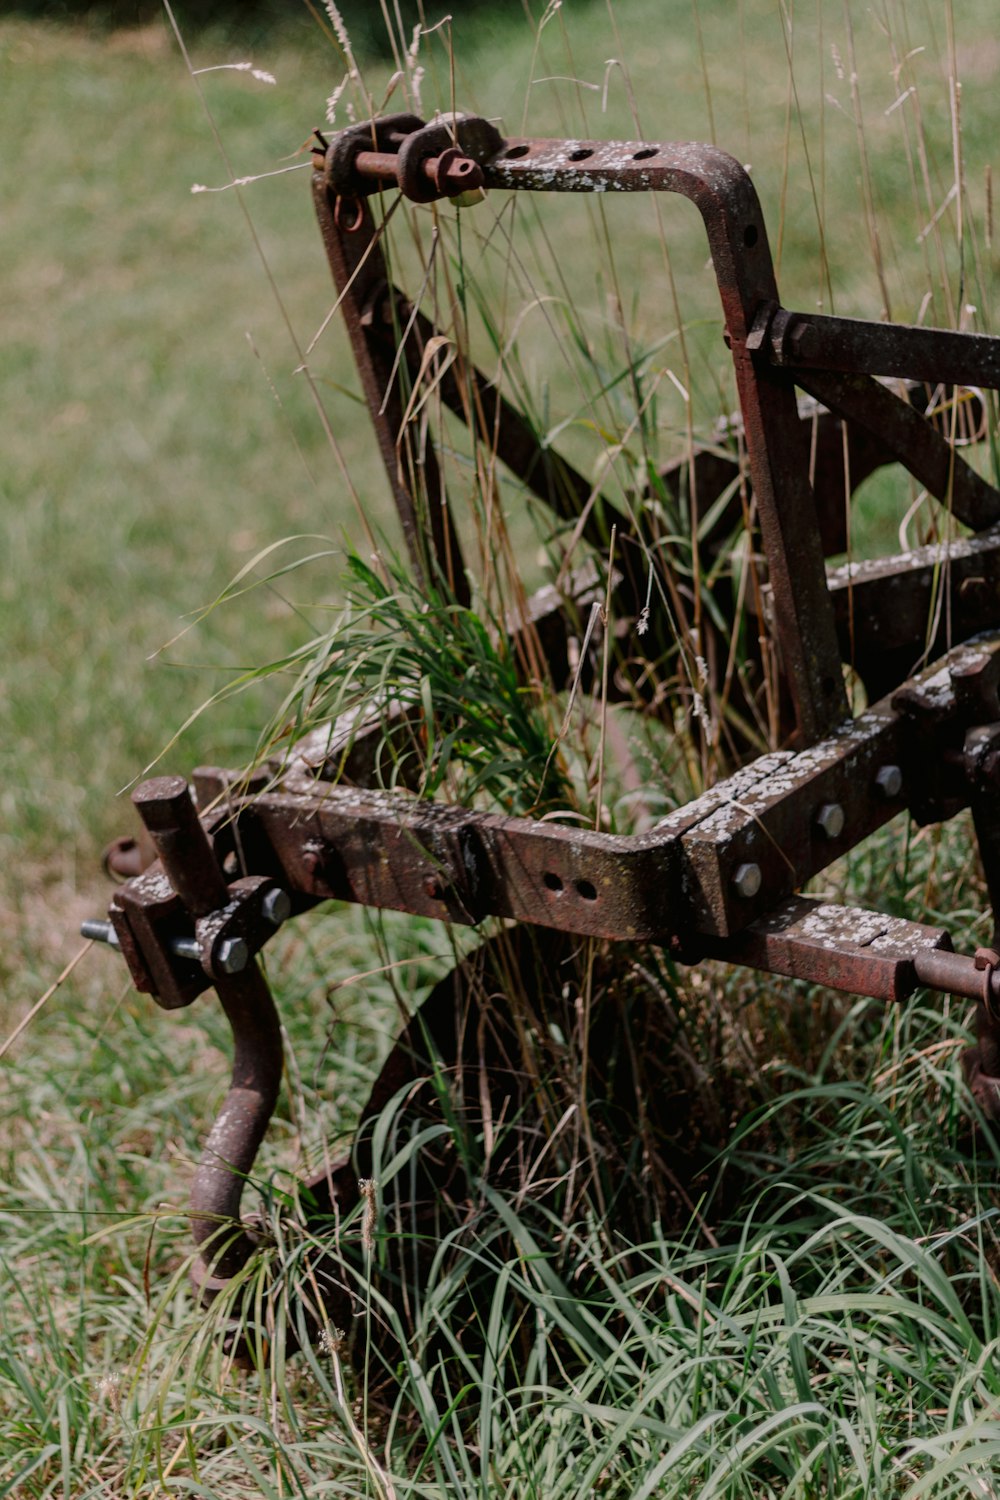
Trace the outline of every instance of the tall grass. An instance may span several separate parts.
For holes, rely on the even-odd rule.
[[[708,967],[682,974],[657,955],[586,945],[578,952],[494,932],[477,960],[445,930],[417,921],[335,912],[282,933],[268,952],[291,1055],[285,1098],[247,1195],[261,1216],[262,1246],[240,1286],[206,1313],[192,1304],[183,1206],[197,1135],[223,1086],[227,1035],[209,1002],[190,1016],[161,1016],[122,986],[110,1005],[93,994],[109,970],[53,1003],[6,1058],[0,1378],[0,1493],[46,1496],[177,1495],[899,1496],[992,1495],[999,1466],[994,1138],[978,1128],[959,1078],[964,1015],[921,997],[896,1010]],[[263,351],[277,410],[268,448],[292,454],[279,499],[228,517],[219,539],[247,521],[240,561],[268,552],[185,639],[191,662],[233,648],[224,707],[197,720],[198,744],[212,749],[212,723],[241,755],[388,690],[420,701],[423,722],[390,745],[393,775],[429,794],[536,812],[554,807],[618,827],[686,797],[714,768],[723,709],[705,693],[698,633],[712,608],[688,510],[656,485],[658,466],[707,438],[735,403],[699,228],[677,204],[518,202],[397,213],[392,268],[522,405],[544,443],[559,445],[637,521],[650,554],[669,554],[677,591],[650,594],[675,648],[659,664],[657,728],[605,709],[600,691],[561,697],[513,670],[499,629],[535,582],[564,575],[588,556],[572,529],[553,527],[498,470],[489,447],[427,402],[475,579],[472,610],[434,589],[421,599],[391,562],[396,543],[384,508],[372,530],[390,537],[373,560],[339,535],[378,483],[342,435],[357,425],[332,324],[307,356],[315,396],[336,405],[325,436],[287,374],[323,321],[315,247],[306,300],[281,217],[287,178],[244,189],[259,244],[288,304],[300,351]],[[755,10],[704,0],[669,17],[670,88],[664,103],[663,6],[556,7],[466,35],[461,19],[415,41],[386,7],[400,78],[345,52],[334,17],[320,46],[337,125],[382,103],[503,110],[508,129],[583,135],[713,136],[754,166],[790,306],[989,326],[992,241],[988,193],[990,12],[896,4]],[[456,965],[504,1063],[513,1112],[491,1097],[477,1057],[452,1081],[427,1038],[426,1082],[395,1096],[365,1130],[367,1195],[344,1226],[312,1224],[298,1178],[338,1158],[392,1037],[428,990]],[[952,836],[893,829],[823,878],[823,890],[980,931],[985,897],[960,823]],[[851,541],[934,534],[937,511],[890,477],[859,499]],[[224,437],[218,489],[241,473],[245,396],[215,413],[204,394],[184,447]],[[201,80],[225,141],[244,140],[241,78]],[[450,1190],[429,1202],[414,1191],[430,1158],[448,1165]],[[10,522],[26,566],[45,516],[29,508]],[[334,593],[330,552],[352,550],[350,594]],[[161,742],[203,697],[166,705]],[[333,542],[289,541],[276,568],[272,544],[289,533],[335,533]],[[186,532],[209,511],[184,488]],[[319,116],[314,113],[281,138],[293,150]],[[133,744],[127,775],[152,751],[148,734]],[[52,969],[36,938],[29,952],[38,977]],[[157,529],[152,545],[172,557],[181,542]],[[233,1362],[235,1320],[252,1368]],[[207,159],[189,177],[222,186]],[[274,163],[255,145],[247,176]],[[44,828],[45,798],[33,792],[32,817]],[[212,590],[233,570],[212,558]]]

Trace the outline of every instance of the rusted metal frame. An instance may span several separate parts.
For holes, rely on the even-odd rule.
[[[827,594],[815,505],[808,481],[808,450],[798,419],[793,381],[747,345],[759,308],[777,304],[777,289],[760,203],[747,173],[735,159],[714,147],[685,143],[510,140],[499,154],[482,165],[488,187],[570,192],[676,192],[694,201],[706,228],[733,356],[752,481],[774,597],[776,630],[802,741],[819,739],[849,714],[832,611]]]
[[[1000,722],[970,728],[966,735],[963,749],[973,822],[994,918],[991,941],[994,948],[1000,946]]]
[[[932,496],[944,504],[966,526],[977,531],[1000,520],[1000,492],[983,479],[913,406],[869,375],[829,373],[810,369],[795,372],[796,381],[820,402],[872,433]]]
[[[311,900],[337,898],[473,924],[492,914],[581,934],[674,942],[689,934],[726,939],[732,937],[903,808],[919,803],[923,785],[931,786],[930,814],[951,815],[970,800],[964,764],[950,765],[949,754],[961,748],[966,725],[1000,719],[1000,638],[994,634],[965,644],[825,739],[797,753],[782,750],[761,757],[664,819],[649,835],[622,837],[335,787],[314,786],[311,794],[280,792],[245,801],[238,820],[270,862],[259,867]],[[939,787],[932,774],[940,762],[946,774]]]
[[[249,1235],[239,1226],[242,1188],[264,1136],[278,1096],[283,1064],[281,1029],[268,986],[253,960],[240,974],[215,977],[215,987],[233,1034],[234,1054],[230,1088],[208,1136],[191,1188],[190,1203],[193,1236],[201,1252],[192,1275],[208,1295],[243,1266],[255,1247]],[[133,798],[157,850],[166,878],[190,915],[214,924],[230,902],[230,892],[183,777],[162,777],[142,784]]]
[[[238,825],[253,847],[271,851],[266,868],[286,888],[312,900],[341,899],[474,925],[491,915],[598,937],[677,943],[693,934],[728,937],[794,890],[903,807],[900,786],[887,796],[878,773],[902,760],[902,720],[885,702],[808,750],[766,755],[666,819],[649,835],[619,836],[402,799],[390,793],[316,787],[312,794],[272,792],[244,803]],[[841,825],[832,831],[829,809],[837,808]],[[757,872],[753,890],[744,876],[751,864]]]
[[[758,774],[758,761],[719,788],[662,821],[663,832],[679,831],[683,853],[682,878],[693,932],[727,939],[803,885],[837,857],[855,846],[905,806],[902,790],[910,772],[900,717],[885,699],[826,738]]]
[[[780,309],[772,322],[768,337],[773,362],[799,371],[816,370],[918,379],[933,385],[968,385],[1000,390],[1000,337],[916,326],[856,320]]]
[[[817,399],[803,392],[797,403],[799,419],[809,439],[811,476],[824,554],[828,557],[847,549],[847,503],[850,495],[880,466],[901,461],[899,453],[882,441],[880,431],[867,429]],[[717,423],[716,442],[695,446],[693,458],[696,471],[696,522],[700,525],[724,490],[738,481],[740,473],[736,445],[743,433],[738,414]],[[926,418],[934,406],[939,416],[957,396],[955,388],[931,388],[917,381],[896,381],[894,391]],[[743,517],[738,495],[732,501],[716,518],[701,544],[716,550],[727,542],[734,527]],[[688,482],[691,459],[684,455],[661,469],[658,477],[672,495],[679,496]],[[976,427],[981,428],[985,414],[981,397],[971,390],[962,392],[962,399],[974,414]]]
[[[433,444],[428,441],[418,446],[412,425],[404,421],[405,408],[397,375],[382,343],[370,336],[373,304],[382,296],[388,281],[386,262],[367,200],[354,199],[349,229],[338,223],[338,205],[344,202],[333,193],[323,172],[313,173],[314,203],[334,283],[407,547],[418,578],[427,584],[438,570],[459,602],[467,604],[471,596],[460,545],[446,496]]]
[[[569,463],[551,450],[542,449],[528,422],[471,361],[461,367],[468,389],[450,368],[437,386],[445,405],[463,421],[478,421],[481,434],[507,468],[562,519],[572,520],[587,507],[589,517],[581,533],[596,548],[607,545],[610,523],[617,527],[616,554],[628,585],[615,588],[616,611],[634,614],[634,597],[641,597],[646,560],[635,542],[630,521],[601,494],[595,508],[592,485]],[[908,388],[908,408],[893,395],[889,413],[896,440],[883,441],[878,423],[861,424],[854,414],[837,411],[833,392],[827,389],[822,407],[811,413],[799,410],[800,423],[818,426],[816,470],[813,482],[824,554],[843,550],[846,542],[842,423],[847,422],[850,484],[853,489],[880,466],[896,460],[907,462],[910,437],[922,443],[929,426],[918,411],[926,388],[914,384]],[[900,581],[907,579],[905,619],[913,624],[904,643],[912,647],[926,629],[927,613],[916,619],[920,604],[929,600],[932,572],[942,559],[929,563],[926,548],[904,560],[896,558],[887,574],[897,585],[888,609],[864,576],[848,584],[843,569],[828,577],[842,653],[863,670],[869,650],[869,634],[878,635],[882,621],[898,637]],[[957,543],[947,562],[958,569],[948,580],[956,597],[950,611],[956,640],[986,628],[1000,617],[1000,607],[989,608],[983,587],[975,586],[974,561]],[[718,494],[739,476],[738,462],[710,449],[696,450],[699,517]],[[397,306],[396,325],[411,328],[405,351],[412,377],[419,371],[423,350],[439,330],[423,313],[414,314],[400,291],[388,288]],[[955,515],[973,515],[963,497],[988,492],[1000,508],[1000,497],[958,458],[955,468]],[[687,476],[690,460],[682,458],[660,475],[669,492],[679,495]],[[720,545],[737,520],[738,501],[714,524],[712,536]],[[392,342],[392,321],[376,313],[371,336]],[[848,592],[854,586],[864,593],[863,602],[855,593],[851,628],[846,621]],[[539,617],[548,640],[557,621],[557,613]],[[896,414],[900,405],[912,415],[903,432]],[[878,696],[892,685],[883,671],[877,677]],[[983,562],[987,549],[976,549],[976,560]],[[913,657],[893,681],[907,675]],[[936,461],[950,463],[951,448]],[[558,633],[564,657],[565,629]],[[969,623],[956,624],[958,614]],[[554,665],[551,649],[545,654]]]

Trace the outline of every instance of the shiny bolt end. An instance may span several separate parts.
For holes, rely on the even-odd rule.
[[[823,805],[818,811],[815,821],[817,829],[828,839],[835,840],[842,834],[845,824],[845,815],[843,807],[838,803],[831,802]]]
[[[888,764],[881,767],[875,779],[875,786],[880,795],[886,800],[892,800],[898,797],[902,791],[903,781],[901,768],[896,765]]]
[[[99,919],[85,919],[80,925],[80,934],[83,938],[93,941],[101,942],[117,948],[119,943],[116,931],[110,922]]]
[[[263,900],[261,909],[262,915],[273,927],[280,927],[291,915],[292,905],[290,897],[285,891],[278,887],[267,892]]]
[[[732,886],[735,893],[743,899],[749,899],[757,895],[761,888],[762,882],[762,875],[759,865],[749,862],[739,865],[732,878]]]
[[[249,951],[247,945],[243,939],[237,937],[225,939],[220,943],[216,952],[213,957],[214,967],[223,973],[229,975],[240,973],[246,968],[249,961]]]

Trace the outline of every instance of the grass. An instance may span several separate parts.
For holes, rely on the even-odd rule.
[[[600,1155],[606,1215],[556,1180],[535,1196],[503,1193],[485,1173],[457,1221],[442,1218],[426,1285],[405,1329],[384,1289],[399,1248],[414,1242],[392,1205],[416,1168],[410,1121],[397,1100],[374,1146],[379,1208],[371,1248],[353,1263],[351,1340],[368,1354],[370,1401],[334,1328],[286,1364],[278,1337],[240,1374],[190,1299],[183,1204],[198,1137],[224,1087],[228,1038],[210,1002],[168,1017],[129,990],[109,955],[88,953],[4,1059],[0,1353],[0,1492],[27,1496],[232,1495],[990,1495],[999,1468],[994,1144],[973,1132],[958,1069],[965,1015],[922,997],[898,1011],[709,970],[647,969],[605,992],[623,1007],[653,993],[645,1058],[681,1057],[680,1094],[703,1099],[706,1070],[736,1131],[705,1132],[696,1197],[657,1222],[628,1201],[633,1175]],[[387,504],[334,324],[310,360],[341,454],[331,453],[235,197],[189,193],[228,178],[165,28],[109,39],[63,28],[0,22],[4,199],[16,206],[4,238],[2,510],[7,564],[0,592],[4,639],[3,1024],[6,1035],[76,951],[75,919],[104,905],[97,851],[126,821],[115,798],[210,695],[222,696],[167,752],[168,768],[247,759],[295,683],[289,672],[342,616],[345,558],[360,541],[356,499],[392,538]],[[992,326],[992,233],[988,220],[993,16],[986,4],[783,7],[618,3],[547,9],[535,34],[516,10],[454,23],[455,95],[518,131],[633,136],[633,104],[649,136],[715,138],[753,166],[790,306],[902,318]],[[528,401],[537,428],[566,444],[586,474],[609,462],[616,496],[733,406],[700,229],[685,205],[527,204],[511,238],[480,212],[443,222],[437,295],[464,295],[473,343]],[[298,1319],[317,1255],[293,1183],[345,1139],[399,1020],[462,953],[432,924],[335,913],[280,933],[268,959],[293,1058],[285,1095],[252,1186],[271,1238],[249,1275],[256,1328]],[[224,72],[200,80],[238,176],[290,165],[343,69],[320,33],[255,55],[278,85]],[[827,890],[950,925],[967,947],[989,936],[962,823],[944,834],[893,829],[829,877]],[[331,300],[301,172],[252,185],[244,199],[301,348],[309,343]],[[500,614],[520,569],[542,575],[560,549],[521,519],[522,497],[505,488],[506,536],[456,444],[448,477],[467,493],[484,611]],[[572,1012],[549,1044],[551,1099],[578,1103],[600,1142],[602,1119],[574,1067],[583,1033]],[[482,1141],[435,1096],[417,1126],[472,1165]],[[912,496],[887,480],[864,497],[859,530],[893,534]],[[437,783],[482,767],[460,747],[444,669]],[[451,94],[446,36],[424,42],[424,104]],[[599,724],[588,718],[574,796],[594,810]],[[962,195],[947,200],[955,176],[950,61],[961,76]],[[371,671],[407,675],[399,643],[371,633]],[[499,670],[471,617],[450,617],[454,647],[484,646],[484,682]],[[200,37],[195,65],[241,60],[233,41]],[[491,794],[517,806],[519,775],[503,760]],[[570,1133],[552,1148],[552,1166],[571,1167],[587,1138]],[[391,627],[412,606],[401,584],[380,606]],[[564,706],[549,704],[538,737],[541,766]],[[205,611],[241,569],[259,585]],[[510,751],[501,712],[475,746]],[[387,1387],[378,1363],[394,1332],[399,1356]],[[379,99],[389,72],[365,71]]]

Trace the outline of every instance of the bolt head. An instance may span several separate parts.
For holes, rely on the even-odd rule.
[[[276,928],[282,925],[291,915],[292,904],[289,894],[280,888],[274,888],[266,893],[263,900],[261,910],[263,918]]]
[[[827,803],[820,808],[816,816],[816,827],[825,837],[831,840],[837,839],[843,832],[846,820],[843,807],[838,803]]]
[[[748,861],[738,866],[732,878],[732,886],[735,893],[743,899],[749,899],[757,895],[761,888],[762,882],[762,875],[759,865]]]
[[[236,937],[224,939],[219,945],[214,955],[214,967],[223,973],[230,975],[242,972],[247,966],[250,957],[247,945],[243,939]]]
[[[901,768],[896,765],[888,764],[881,767],[876,777],[875,782],[876,787],[881,796],[887,800],[892,800],[898,797],[902,791],[903,779]]]

